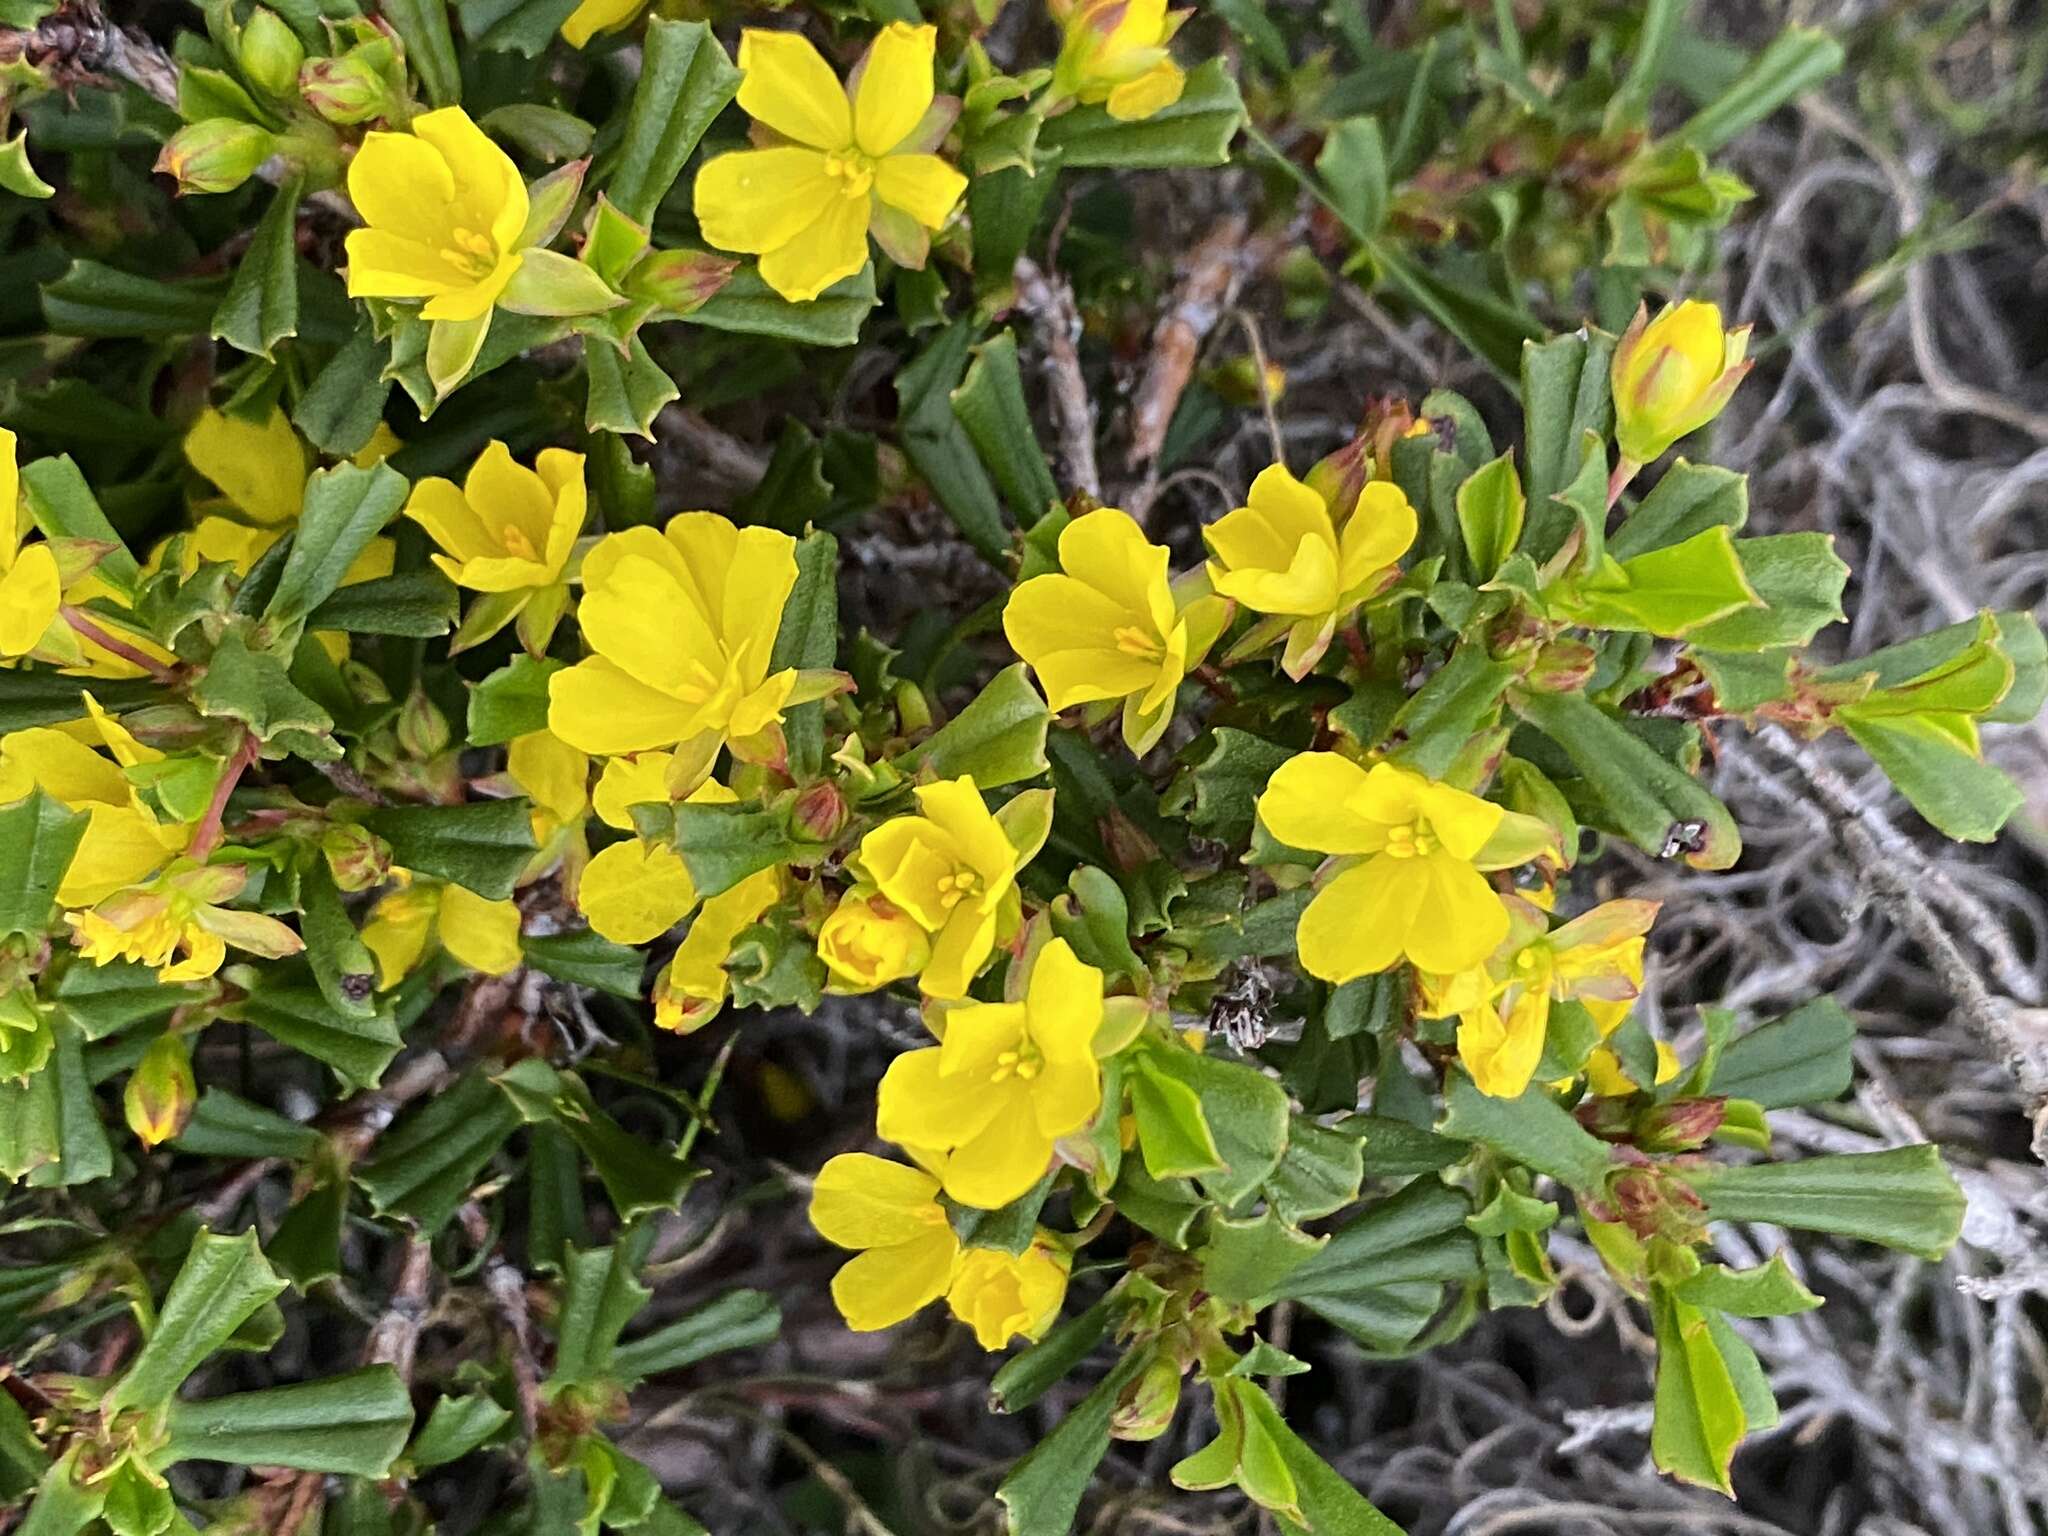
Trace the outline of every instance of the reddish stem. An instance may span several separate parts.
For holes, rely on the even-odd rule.
[[[143,669],[158,682],[168,684],[175,680],[171,668],[134,646],[108,633],[77,607],[67,604],[60,607],[61,616],[76,633],[114,655]]]
[[[225,765],[206,812],[195,833],[188,851],[193,859],[203,862],[222,841],[222,822],[228,801],[242,774],[255,760],[258,754],[258,742],[253,735],[245,732],[239,744]]]
[[[1609,478],[1606,503],[1607,510],[1611,511],[1628,485],[1643,466],[1623,455],[1617,462]]]

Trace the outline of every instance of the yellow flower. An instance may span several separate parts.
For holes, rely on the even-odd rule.
[[[922,990],[938,999],[959,999],[993,952],[999,930],[1010,931],[1019,921],[1020,903],[1015,890],[1015,875],[1036,853],[1049,826],[1049,792],[1027,792],[1008,803],[1000,814],[991,814],[971,778],[963,777],[917,787],[919,814],[895,817],[870,831],[861,842],[858,859],[870,882],[895,906],[906,911],[933,936],[931,956],[921,975]]]
[[[856,1252],[831,1281],[832,1298],[851,1329],[872,1332],[895,1325],[948,1292],[960,1264],[959,1244],[938,1197],[939,1181],[924,1171],[863,1153],[850,1153],[831,1158],[814,1179],[809,1216],[815,1228],[829,1242]]]
[[[577,615],[591,656],[550,679],[549,729],[583,751],[609,756],[678,747],[678,778],[688,786],[702,781],[722,745],[773,757],[778,746],[781,712],[797,680],[796,671],[767,672],[782,613],[797,574],[794,538],[766,527],[739,528],[717,513],[687,512],[672,519],[663,533],[641,526],[603,537],[583,563],[584,594]]]
[[[622,944],[643,945],[676,925],[697,905],[697,891],[683,861],[673,847],[635,837],[599,849],[582,872],[575,898],[591,928],[603,937]],[[709,780],[688,796],[689,803],[733,803],[738,797],[725,786]],[[634,804],[669,798],[665,792],[653,795],[635,792]],[[620,825],[611,815],[604,817],[611,824]],[[629,815],[622,824],[631,826]]]
[[[1517,897],[1503,899],[1512,924],[1508,939],[1481,966],[1454,976],[1422,975],[1425,1008],[1432,1016],[1459,1015],[1457,1043],[1461,1060],[1481,1091],[1496,1097],[1517,1098],[1527,1086],[1541,1057],[1553,1002],[1568,1000],[1625,1010],[1639,990],[1644,939],[1660,904],[1637,899],[1607,902],[1548,932],[1542,911]]]
[[[361,930],[362,941],[378,962],[378,989],[394,987],[417,963],[435,938],[450,955],[467,967],[493,976],[509,973],[522,963],[520,940],[521,918],[516,903],[508,899],[489,899],[453,883],[442,885],[410,884],[384,895],[372,908]]]
[[[191,468],[217,488],[234,508],[260,527],[276,529],[298,517],[310,468],[307,450],[282,409],[275,406],[261,424],[209,407],[204,408],[183,439],[183,452]]]
[[[560,34],[572,47],[582,50],[596,34],[619,30],[630,24],[646,6],[649,0],[581,0],[576,9],[561,23]]]
[[[122,763],[154,761],[162,755],[135,742],[125,730],[102,716],[89,694],[86,699],[105,740],[109,729],[118,735],[117,761],[110,761],[67,732],[40,726],[0,737],[0,804],[22,799],[39,786],[70,809],[87,813],[88,822],[71,862],[56,890],[57,901],[67,908],[86,908],[153,874],[186,848],[191,828],[159,822],[143,804],[122,769]]]
[[[818,931],[817,952],[836,982],[834,990],[853,993],[868,992],[918,972],[928,963],[931,951],[930,936],[915,918],[873,889],[858,887],[844,894]]]
[[[1257,612],[1289,621],[1282,668],[1296,681],[1307,674],[1326,649],[1339,621],[1398,576],[1398,561],[1414,542],[1418,526],[1415,512],[1400,489],[1389,481],[1368,481],[1340,528],[1323,496],[1279,465],[1272,465],[1254,480],[1247,506],[1237,508],[1203,530],[1212,553],[1209,578],[1215,590]]]
[[[1064,1302],[1072,1261],[1071,1252],[1042,1227],[1020,1255],[982,1247],[966,1250],[946,1298],[954,1316],[972,1327],[981,1347],[991,1352],[1002,1348],[1018,1336],[1034,1342],[1048,1330]]]
[[[1058,1139],[1088,1126],[1101,1103],[1101,1082],[1093,1044],[1103,1018],[1103,975],[1077,958],[1064,939],[1052,939],[1039,951],[1021,1002],[965,1003],[944,1011],[942,1044],[902,1054],[891,1063],[878,1090],[878,1134],[933,1160],[947,1194],[964,1205],[996,1209],[1028,1191],[1046,1171]]]
[[[559,585],[586,516],[587,502],[583,455],[556,448],[542,449],[531,470],[515,462],[504,442],[492,440],[473,463],[461,488],[445,478],[429,477],[416,482],[405,510],[441,547],[430,559],[451,581],[470,590],[491,594],[523,592]]]
[[[0,660],[21,657],[36,649],[58,616],[63,599],[62,578],[54,551],[46,542],[24,543],[31,525],[21,504],[16,433],[0,428],[0,592]]]
[[[1689,300],[1664,308],[1653,322],[1641,307],[1616,347],[1611,366],[1611,385],[1616,414],[1616,440],[1623,459],[1639,466],[1657,459],[1677,440],[1711,421],[1719,413],[1752,365],[1745,357],[1750,327],[1725,332],[1717,305]]]
[[[428,321],[475,321],[487,315],[522,263],[520,245],[530,212],[527,190],[512,160],[458,107],[447,107],[414,117],[408,132],[369,132],[348,168],[348,195],[367,226],[346,236],[348,293],[352,296],[426,301],[419,314]]]
[[[589,757],[545,730],[521,734],[508,744],[506,773],[533,802],[532,824],[535,840],[546,854],[549,845],[558,835],[580,824],[591,806],[588,789]]]
[[[1124,122],[1147,118],[1180,99],[1186,79],[1166,47],[1191,11],[1167,12],[1164,0],[1054,0],[1051,8],[1063,31],[1063,45],[1054,69],[1054,95],[1090,104],[1104,104],[1110,116]]]
[[[1637,1091],[1638,1086],[1622,1066],[1616,1053],[1604,1046],[1590,1053],[1585,1070],[1589,1090],[1597,1096],[1606,1098],[1625,1097]],[[1674,1049],[1668,1042],[1658,1040],[1655,1044],[1656,1060],[1655,1084],[1660,1086],[1676,1078],[1680,1070],[1680,1063]]]
[[[277,919],[220,905],[242,892],[249,872],[241,866],[178,867],[146,885],[117,891],[86,911],[66,913],[74,944],[96,966],[120,960],[154,967],[165,985],[213,976],[223,962],[228,943],[265,958],[281,958],[303,951],[302,939]]]
[[[678,1033],[690,1033],[716,1017],[730,992],[730,978],[725,968],[735,942],[744,931],[755,924],[782,898],[783,878],[780,868],[771,868],[754,874],[720,895],[705,900],[677,952],[657,980],[654,993],[655,1021],[659,1027]]]
[[[879,33],[845,89],[813,44],[793,31],[744,30],[737,60],[744,76],[737,95],[741,107],[784,142],[718,156],[701,168],[695,184],[694,207],[706,241],[720,249],[758,255],[761,278],[786,299],[806,302],[865,265],[869,233],[900,266],[922,269],[932,233],[948,222],[966,187],[966,178],[934,152],[958,111],[958,102],[934,94],[935,27],[893,22]]]
[[[1525,861],[1530,855],[1521,818],[1485,800],[1383,761],[1368,770],[1333,752],[1309,752],[1294,756],[1274,773],[1258,803],[1258,817],[1271,835],[1284,844],[1339,856],[1299,921],[1297,939],[1300,961],[1312,976],[1337,983],[1386,970],[1405,958],[1426,972],[1467,971],[1493,952],[1509,934],[1508,909],[1479,871]]]
[[[1119,509],[1103,508],[1074,519],[1060,533],[1058,549],[1062,573],[1037,576],[1016,587],[1005,608],[1002,623],[1013,650],[1033,667],[1054,712],[1078,705],[1122,699],[1124,737],[1132,752],[1142,754],[1154,746],[1170,721],[1176,692],[1186,673],[1198,664],[1229,618],[1230,603],[1207,592],[1188,592],[1178,604],[1168,578],[1169,551],[1148,542],[1133,520]]]

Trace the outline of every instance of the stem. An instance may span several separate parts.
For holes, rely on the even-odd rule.
[[[222,841],[222,822],[228,801],[242,774],[255,760],[258,754],[258,743],[253,735],[245,731],[241,741],[225,764],[211,800],[188,849],[190,856],[202,863]]]
[[[117,638],[102,628],[79,608],[66,604],[59,609],[63,619],[77,634],[108,652],[141,668],[160,684],[171,684],[175,679],[175,674],[171,668],[127,642]]]
[[[1610,476],[1607,489],[1606,508],[1611,512],[1626,488],[1643,466],[1624,455],[1619,458]]]

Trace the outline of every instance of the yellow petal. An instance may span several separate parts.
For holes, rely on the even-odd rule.
[[[1167,58],[1136,78],[1113,87],[1104,104],[1110,116],[1120,121],[1139,121],[1150,117],[1179,100],[1185,88],[1185,77],[1179,66]]]
[[[1542,1054],[1549,1008],[1548,993],[1538,990],[1523,990],[1504,1017],[1489,1003],[1463,1013],[1456,1038],[1460,1058],[1482,1092],[1494,1097],[1516,1098],[1527,1088]]]
[[[451,211],[461,226],[487,235],[500,252],[511,251],[527,220],[529,205],[524,182],[511,158],[459,107],[447,107],[425,113],[411,120],[411,132],[438,150],[450,169],[455,189]]]
[[[1509,914],[1490,885],[1471,866],[1443,851],[1432,855],[1395,862],[1419,867],[1427,886],[1405,934],[1404,945],[1408,957],[1424,970],[1450,973],[1479,963],[1494,951],[1507,936],[1510,924]]]
[[[56,619],[62,602],[61,575],[53,552],[47,544],[39,542],[22,548],[10,567],[0,574],[0,657],[20,657],[37,647],[50,624]]]
[[[751,29],[742,32],[737,62],[744,75],[736,96],[743,111],[788,138],[817,149],[844,150],[853,144],[852,116],[846,94],[834,72],[810,41],[794,31]]]
[[[967,188],[967,178],[944,159],[932,154],[892,154],[876,163],[874,191],[881,201],[909,216],[926,229],[936,231],[945,225]]]
[[[479,514],[472,508],[459,487],[444,478],[427,477],[414,484],[404,514],[419,524],[438,545],[458,561],[468,561],[501,553],[501,548],[491,535]]]
[[[814,1228],[828,1241],[849,1249],[886,1247],[914,1241],[945,1221],[943,1210],[937,1205],[938,1180],[921,1170],[865,1153],[847,1153],[832,1157],[814,1179],[809,1215]]]
[[[1418,529],[1417,514],[1399,487],[1384,481],[1371,481],[1362,490],[1354,510],[1346,520],[1340,536],[1340,582],[1347,593],[1373,581],[1377,574],[1396,564],[1415,542]]]
[[[679,701],[643,683],[603,657],[590,657],[550,677],[548,728],[565,742],[597,756],[633,753],[671,746],[698,735],[700,711],[696,706]]]
[[[1331,752],[1307,752],[1289,759],[1271,776],[1257,803],[1257,817],[1275,839],[1291,847],[1344,855],[1375,853],[1386,844],[1387,823],[1372,815],[1367,771],[1349,759]]]
[[[942,1068],[942,1047],[931,1047],[898,1055],[886,1071],[877,1092],[876,1127],[882,1138],[902,1144],[948,1149],[972,1137],[1007,1111],[1023,1110],[1022,1118],[1029,1120],[1028,1103],[1016,1078],[993,1086],[984,1075],[968,1072],[947,1075]]]
[[[1339,874],[1309,902],[1297,928],[1297,946],[1302,966],[1319,979],[1339,983],[1386,970],[1400,960],[1409,932],[1430,888],[1420,860],[1378,855]]]
[[[444,155],[424,138],[408,133],[373,131],[367,134],[349,164],[348,195],[368,226],[431,247],[439,247],[447,232],[442,215],[456,195],[454,175]]]
[[[515,462],[506,443],[492,439],[473,462],[464,483],[463,496],[490,535],[491,547],[485,553],[539,561],[549,545],[554,511],[554,493],[535,471]]]
[[[622,28],[633,20],[646,5],[647,0],[582,0],[562,24],[559,32],[564,40],[577,49],[583,49],[594,35]]]
[[[306,450],[281,408],[274,408],[261,424],[207,407],[186,434],[182,452],[193,469],[218,488],[239,511],[260,524],[277,525],[298,516],[308,472]]]
[[[955,1148],[946,1165],[943,1182],[947,1193],[958,1202],[982,1209],[997,1209],[1024,1194],[1042,1177],[1051,1160],[1054,1140],[1040,1132],[1033,1115],[1016,1107],[995,1116],[975,1135]]]
[[[362,928],[360,937],[377,961],[379,990],[389,989],[405,976],[420,959],[432,933],[438,906],[438,893],[431,888],[414,888],[393,892],[376,902]]]
[[[1147,691],[1159,677],[1161,660],[1118,647],[1118,632],[1136,627],[1141,617],[1118,606],[1108,595],[1070,576],[1050,574],[1032,578],[1015,589],[1004,608],[1003,627],[1013,651],[1031,665],[1046,694],[1048,707],[1056,712],[1085,703]]]
[[[867,260],[868,197],[850,197],[836,192],[820,208],[816,220],[787,243],[764,254],[759,263],[760,277],[784,298],[794,302],[809,302],[834,284],[861,271]]]
[[[452,882],[442,888],[437,932],[444,947],[454,958],[470,968],[492,975],[506,974],[521,964],[520,934],[521,918],[516,904],[509,899],[495,900],[478,895]]]
[[[1102,1020],[1104,980],[1102,971],[1080,960],[1064,938],[1055,938],[1044,945],[1035,958],[1027,990],[1026,1007],[1030,1037],[1049,1062],[1094,1064],[1092,1044]]]
[[[623,830],[632,830],[631,806],[642,804],[665,804],[671,799],[667,779],[673,760],[672,754],[664,752],[643,752],[631,757],[616,757],[607,759],[592,798],[592,805],[600,819],[610,826]]]
[[[576,901],[593,930],[616,943],[635,945],[646,944],[680,922],[696,903],[696,890],[679,855],[673,849],[635,839],[612,844],[598,851],[581,873]]]
[[[978,1343],[986,1350],[999,1350],[1018,1337],[1035,1340],[1047,1330],[1064,1301],[1071,1264],[1069,1254],[1041,1239],[1018,1255],[991,1249],[968,1249],[962,1256],[947,1298],[953,1315],[973,1328]]]
[[[865,154],[876,157],[889,156],[918,125],[934,100],[933,65],[936,43],[936,27],[896,21],[876,35],[859,69],[853,104],[853,138]]]
[[[840,183],[827,173],[825,157],[818,151],[794,144],[762,149],[734,151],[713,158],[700,169],[693,187],[693,205],[706,242],[719,249],[754,254],[774,251],[806,235],[826,203],[840,196]]]
[[[589,762],[587,755],[544,730],[520,735],[509,744],[507,772],[537,805],[564,822],[580,817],[588,806],[587,785]]]
[[[841,1267],[831,1283],[832,1298],[851,1330],[874,1331],[898,1324],[947,1291],[958,1256],[957,1240],[949,1228],[939,1228],[914,1242],[861,1252]]]

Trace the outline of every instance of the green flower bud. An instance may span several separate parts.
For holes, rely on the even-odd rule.
[[[379,39],[360,45],[339,56],[308,60],[299,71],[298,84],[301,97],[323,120],[340,125],[352,125],[397,114],[403,103],[394,84],[395,53],[389,39]]]
[[[178,131],[164,146],[154,168],[177,179],[180,194],[226,192],[242,185],[277,150],[276,136],[256,125],[224,117],[194,123]]]
[[[258,7],[241,31],[238,47],[239,62],[246,77],[261,91],[274,98],[282,98],[293,92],[305,54],[303,46],[287,24],[271,11]]]
[[[329,825],[322,834],[320,846],[337,887],[344,892],[361,891],[382,883],[389,878],[392,865],[391,849],[384,840],[360,825],[336,822]]]
[[[400,746],[408,756],[425,759],[434,757],[446,749],[452,739],[447,719],[422,690],[416,688],[401,708],[397,722],[397,735]]]
[[[188,1048],[182,1036],[166,1033],[153,1042],[131,1073],[123,1096],[124,1114],[130,1129],[150,1149],[180,1134],[191,1118],[196,1103],[197,1091]]]

